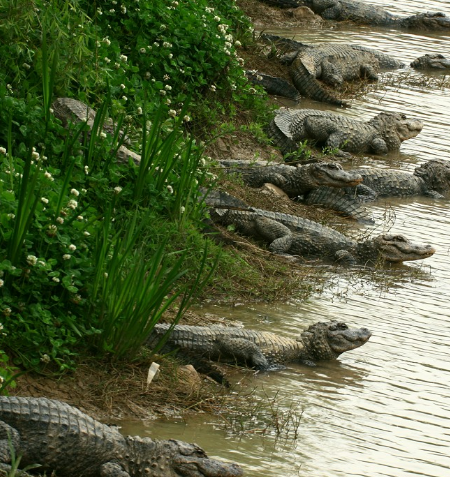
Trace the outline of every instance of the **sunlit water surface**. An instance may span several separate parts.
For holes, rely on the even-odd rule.
[[[450,201],[413,198],[380,202],[370,207],[377,219],[376,231],[391,230],[405,235],[416,242],[431,243],[438,250],[434,256],[422,262],[413,262],[386,272],[338,272],[330,268],[329,281],[324,292],[305,303],[230,307],[210,306],[207,311],[242,321],[247,327],[270,330],[289,336],[297,335],[308,325],[320,320],[338,319],[353,325],[371,328],[373,336],[365,346],[341,356],[338,362],[321,364],[313,369],[294,364],[281,371],[252,375],[246,374],[233,376],[243,390],[257,389],[250,399],[268,399],[276,394],[285,411],[298,418],[303,411],[297,437],[277,438],[274,429],[268,429],[266,437],[259,436],[258,431],[239,433],[234,424],[224,425],[221,418],[205,415],[187,419],[146,423],[124,423],[124,431],[160,438],[174,437],[199,444],[212,456],[241,463],[248,476],[329,476],[400,477],[409,476],[448,477],[450,473],[450,312],[448,306],[450,294]],[[367,161],[371,166],[395,168],[412,172],[417,165],[433,158],[449,159],[450,139],[450,91],[429,80],[430,76],[407,68],[382,79],[386,87],[374,90],[340,113],[366,119],[381,111],[401,111],[422,120],[426,125],[418,137],[403,143],[400,153]],[[361,44],[379,49],[409,64],[415,58],[431,51],[450,56],[450,35],[406,32],[366,27],[339,26],[332,29],[306,29],[274,32],[305,42],[333,42]],[[419,9],[450,13],[450,3],[446,1],[371,1],[405,16]],[[392,221],[384,225],[382,218],[386,211],[390,211]],[[314,103],[304,103],[308,107],[325,107]]]

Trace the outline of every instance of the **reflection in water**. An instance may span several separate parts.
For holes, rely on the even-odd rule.
[[[287,409],[295,402],[303,410],[298,440],[277,440],[272,434],[264,437],[253,434],[236,435],[227,431],[220,418],[203,415],[180,422],[157,421],[143,427],[125,427],[125,432],[146,434],[163,438],[173,437],[196,442],[207,450],[210,455],[242,463],[248,476],[281,476],[288,477],[318,475],[322,477],[350,476],[367,477],[379,476],[400,477],[409,476],[448,477],[450,467],[450,361],[448,357],[450,346],[449,302],[450,290],[450,220],[449,201],[420,198],[382,200],[370,206],[376,218],[376,226],[365,230],[377,234],[387,230],[405,235],[413,241],[433,244],[437,251],[432,258],[384,271],[350,271],[330,269],[329,282],[323,293],[306,303],[226,307],[210,306],[207,311],[242,321],[248,327],[277,332],[286,336],[299,335],[302,329],[317,321],[337,319],[354,326],[367,326],[374,334],[366,345],[341,356],[338,363],[322,363],[313,369],[294,364],[280,371],[233,377],[238,388],[249,389],[257,386],[260,397],[278,395]],[[426,124],[420,135],[404,143],[398,155],[367,159],[371,166],[395,168],[412,172],[417,165],[432,158],[449,158],[450,89],[415,86],[400,80],[384,89],[376,89],[354,102],[352,109],[338,110],[344,114],[369,118],[381,110],[400,111],[419,118]],[[340,24],[336,29],[316,29],[281,32],[306,43],[331,41],[360,44],[377,48],[407,63],[427,52],[448,53],[449,35],[356,27]],[[426,5],[408,0],[370,1],[400,14],[412,14],[419,8],[434,11],[448,10],[448,2],[431,1]],[[304,101],[302,107],[330,107]],[[386,210],[394,213],[389,223],[385,223]],[[409,69],[419,80],[425,74]]]

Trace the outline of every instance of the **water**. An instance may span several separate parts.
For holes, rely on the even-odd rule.
[[[430,243],[438,250],[434,256],[422,262],[413,262],[383,273],[343,273],[330,270],[326,291],[305,303],[228,307],[211,306],[207,311],[240,320],[248,327],[271,330],[287,336],[297,334],[306,326],[319,320],[340,319],[353,326],[367,326],[374,334],[365,346],[341,356],[338,362],[326,363],[314,368],[292,365],[281,371],[256,375],[238,374],[233,378],[241,389],[250,390],[257,386],[256,394],[265,399],[278,393],[283,409],[301,417],[298,439],[278,439],[272,428],[264,438],[256,432],[237,433],[233,426],[224,426],[221,418],[203,415],[183,421],[160,421],[124,427],[124,431],[162,438],[174,437],[199,443],[212,456],[239,462],[249,476],[321,476],[402,477],[411,476],[448,477],[450,473],[450,332],[448,303],[450,295],[450,201],[419,198],[381,201],[371,207],[377,219],[377,232],[387,228],[380,219],[387,210],[393,211],[395,220],[390,232],[401,233],[418,242]],[[353,108],[339,112],[368,119],[381,110],[400,111],[419,118],[426,124],[420,135],[404,143],[399,154],[368,160],[371,166],[395,168],[412,172],[418,164],[433,158],[449,159],[450,141],[450,90],[436,86],[419,86],[429,76],[406,68],[411,80],[402,79],[401,84],[373,91],[353,104]],[[315,29],[280,32],[306,43],[331,41],[360,44],[380,49],[408,63],[429,51],[449,55],[450,35],[342,26],[334,29]],[[400,14],[412,14],[418,9],[450,13],[450,1],[430,1],[426,4],[404,0],[386,2],[370,0]],[[402,78],[405,72],[394,72],[393,77]]]

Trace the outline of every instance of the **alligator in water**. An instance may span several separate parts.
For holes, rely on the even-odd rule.
[[[242,469],[235,464],[229,464],[209,459],[203,450],[195,445],[176,440],[158,440],[121,435],[116,427],[104,425],[64,402],[42,398],[0,396],[0,462],[10,463],[10,443],[14,448],[16,456],[21,456],[20,465],[24,467],[40,463],[39,471],[51,473],[64,477],[138,477],[146,475],[157,477],[183,476],[190,477],[237,477],[242,475]]]
[[[435,253],[435,249],[429,245],[422,245],[414,244],[402,235],[393,235],[385,234],[364,240],[358,240],[350,238],[335,230],[310,220],[287,214],[263,210],[254,208],[250,210],[222,209],[211,208],[211,220],[226,226],[232,225],[240,232],[245,235],[261,239],[269,244],[269,250],[278,254],[296,255],[308,258],[315,258],[332,262],[353,265],[353,264],[374,265],[381,262],[397,263],[428,258]]]
[[[302,333],[300,339],[286,338],[270,332],[250,330],[241,328],[218,326],[197,326],[157,324],[152,332],[147,343],[150,348],[160,341],[162,337],[168,336],[166,343],[167,348],[177,348],[195,353],[205,358],[217,361],[231,361],[259,369],[266,370],[290,362],[298,362],[313,366],[317,360],[334,360],[342,353],[359,347],[368,341],[371,335],[370,331],[365,328],[351,329],[344,323],[332,321],[330,322],[320,322],[312,325]]]
[[[431,69],[436,70],[441,70],[446,71],[450,70],[450,60],[441,54],[426,54],[412,61],[409,65],[413,68],[421,70]]]
[[[446,30],[450,30],[450,18],[443,13],[439,12],[429,12],[412,15],[407,17],[403,17],[390,13],[381,7],[376,6],[355,0],[262,0],[266,3],[284,8],[294,8],[302,6],[307,6],[315,13],[327,20],[344,21],[352,21],[356,23],[377,26],[386,26],[391,28],[408,29],[429,30],[433,31]]]
[[[314,162],[307,164],[302,164],[295,167],[285,164],[274,164],[268,165],[261,161],[247,161],[221,160],[220,164],[230,172],[237,172],[241,174],[244,182],[251,187],[260,187],[266,183],[274,184],[281,189],[290,197],[299,198],[308,205],[318,205],[335,210],[347,216],[362,221],[371,221],[365,209],[356,201],[352,199],[347,199],[345,194],[336,194],[333,189],[340,188],[348,188],[362,183],[362,176],[355,171],[346,171],[336,162]],[[317,201],[317,195],[311,193],[321,187],[320,204]],[[315,198],[311,201],[310,196]]]
[[[377,72],[381,69],[391,69],[402,68],[404,64],[389,56],[375,50],[356,45],[330,44],[321,44],[308,47],[298,51],[297,55],[290,67],[290,72],[294,85],[303,96],[320,101],[347,107],[346,102],[336,97],[323,83],[331,87],[336,87],[341,85],[345,82],[361,79],[378,80]]]
[[[346,116],[330,112],[310,109],[293,110],[289,109],[280,109],[268,127],[268,133],[275,141],[284,155],[295,152],[298,148],[297,143],[306,140],[310,140],[322,146],[336,150],[339,154],[343,151],[356,152],[370,152],[376,154],[385,154],[390,151],[399,150],[401,143],[418,135],[424,126],[421,121],[407,118],[405,114],[401,113],[382,112],[366,122],[356,120]]]

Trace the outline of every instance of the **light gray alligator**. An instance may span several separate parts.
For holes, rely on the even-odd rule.
[[[372,265],[382,262],[400,263],[406,261],[421,260],[431,256],[435,253],[435,249],[429,245],[414,244],[402,235],[393,235],[385,234],[364,240],[352,239],[333,229],[313,221],[292,215],[258,209],[246,210],[229,210],[225,209],[211,209],[211,217],[213,221],[226,226],[233,225],[237,230],[245,235],[262,240],[269,244],[269,250],[278,254],[296,255],[308,258],[316,258],[327,261],[351,265],[355,264]]]
[[[53,473],[62,477],[140,477],[146,475],[157,477],[183,476],[190,477],[237,477],[242,475],[242,469],[235,464],[229,464],[209,459],[203,450],[195,445],[176,440],[163,440],[159,441],[148,438],[125,436],[121,435],[116,427],[112,427],[102,424],[73,407],[63,402],[41,398],[0,396],[0,462],[8,464],[10,460],[10,442],[13,446],[17,457],[21,455],[20,467],[40,464],[39,471]]]
[[[339,98],[328,88],[324,87],[324,83],[330,87],[337,87],[346,82],[362,79],[377,80],[380,69],[393,69],[402,68],[404,64],[390,56],[375,50],[356,45],[332,44],[323,44],[306,47],[300,50],[290,67],[290,72],[294,85],[303,96],[320,101],[347,107],[348,103]]]
[[[320,322],[312,325],[304,331],[299,339],[287,338],[270,332],[250,330],[236,327],[212,326],[205,327],[199,326],[178,325],[174,326],[157,323],[146,344],[151,348],[164,336],[168,336],[166,344],[170,349],[176,348],[200,355],[208,359],[225,362],[230,361],[263,370],[290,362],[297,362],[309,365],[314,365],[316,361],[337,359],[341,353],[360,347],[369,340],[371,333],[366,328],[352,329],[342,322],[330,321],[332,322]]]
[[[289,197],[296,198],[309,205],[319,205],[339,212],[348,217],[354,218],[360,221],[372,222],[365,208],[360,205],[358,201],[346,198],[346,194],[337,194],[333,191],[338,188],[348,188],[362,183],[362,177],[357,172],[344,170],[337,162],[314,162],[307,164],[302,164],[295,167],[285,164],[274,164],[268,165],[262,161],[249,161],[221,160],[220,164],[227,168],[227,172],[236,172],[241,173],[244,183],[252,187],[260,187],[266,183],[274,184],[285,192]],[[317,194],[312,195],[319,187],[322,192],[318,203]],[[310,201],[310,196],[315,198]]]
[[[92,130],[96,116],[96,111],[91,108],[83,102],[70,98],[57,98],[52,105],[53,114],[66,126],[71,122],[76,123],[85,122],[90,130]],[[116,152],[117,157],[121,162],[126,162],[131,159],[133,161],[137,164],[139,164],[142,157],[129,149],[122,143]],[[103,130],[113,135],[116,133],[116,129],[112,121],[108,120],[103,124]],[[122,131],[118,131],[118,138],[127,144],[129,141]]]
[[[390,151],[399,150],[402,142],[418,135],[423,127],[423,123],[416,119],[408,119],[405,114],[385,112],[380,113],[368,121],[364,122],[342,115],[330,112],[310,109],[291,110],[287,109],[280,109],[268,127],[268,133],[275,141],[284,155],[296,151],[298,147],[297,143],[306,140],[311,140],[319,145],[334,149],[339,153],[343,151],[356,152],[370,152],[376,154],[385,154]]]
[[[450,60],[441,54],[426,54],[412,61],[409,65],[413,68],[421,70],[431,69],[448,71],[450,68]]]
[[[267,3],[286,8],[291,8],[295,6],[307,6],[317,14],[328,20],[345,21],[352,21],[356,23],[378,26],[386,26],[391,28],[429,30],[433,31],[446,30],[450,30],[450,18],[440,12],[429,12],[403,17],[390,13],[383,8],[355,0],[263,0]]]

